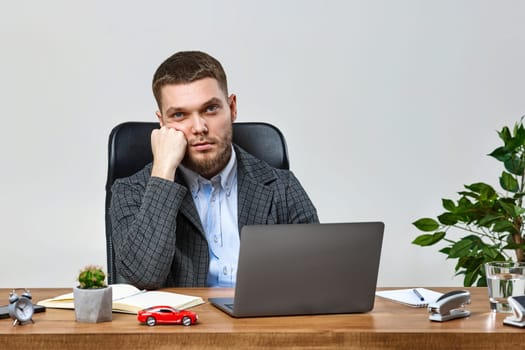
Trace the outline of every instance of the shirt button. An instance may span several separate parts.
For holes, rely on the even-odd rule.
[[[224,267],[223,268],[223,274],[226,275],[228,274],[228,271],[226,266]]]
[[[214,235],[214,241],[216,244],[219,240],[217,235]]]

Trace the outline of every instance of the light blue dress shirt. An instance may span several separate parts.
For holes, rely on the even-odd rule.
[[[232,146],[232,155],[226,167],[218,174],[209,180],[183,166],[180,169],[188,185],[205,231],[210,253],[210,264],[207,282],[209,287],[234,287],[236,278],[240,241],[238,228],[237,187],[237,162],[235,152]]]

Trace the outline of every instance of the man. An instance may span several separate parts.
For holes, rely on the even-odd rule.
[[[150,134],[154,162],[130,177],[116,181],[112,188],[111,216],[117,273],[130,283],[140,288],[153,289],[164,287],[233,286],[235,282],[239,244],[239,232],[243,225],[260,224],[309,223],[318,222],[316,210],[302,187],[290,171],[272,168],[232,143],[232,125],[237,115],[237,103],[235,94],[228,95],[226,75],[220,63],[212,57],[202,52],[179,52],[170,57],[159,66],[153,78],[153,90],[159,109],[156,113],[161,126]]]

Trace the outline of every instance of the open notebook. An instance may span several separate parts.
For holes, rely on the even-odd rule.
[[[113,301],[113,311],[116,312],[136,314],[138,311],[152,306],[163,305],[171,306],[177,309],[186,309],[204,303],[202,298],[195,296],[162,291],[149,291],[141,290],[129,284],[112,284]],[[74,298],[72,292],[49,299],[41,300],[36,304],[52,308],[74,309]]]
[[[443,294],[438,292],[424,288],[411,288],[407,289],[400,289],[390,290],[376,291],[376,295],[390,300],[395,302],[414,307],[427,307],[429,303],[433,303]]]

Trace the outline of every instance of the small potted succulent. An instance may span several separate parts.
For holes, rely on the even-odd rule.
[[[96,323],[110,321],[112,320],[112,291],[111,286],[107,286],[105,282],[105,274],[100,266],[86,266],[86,267],[79,272],[78,279],[79,285],[74,288],[74,303],[76,320],[80,322]]]

